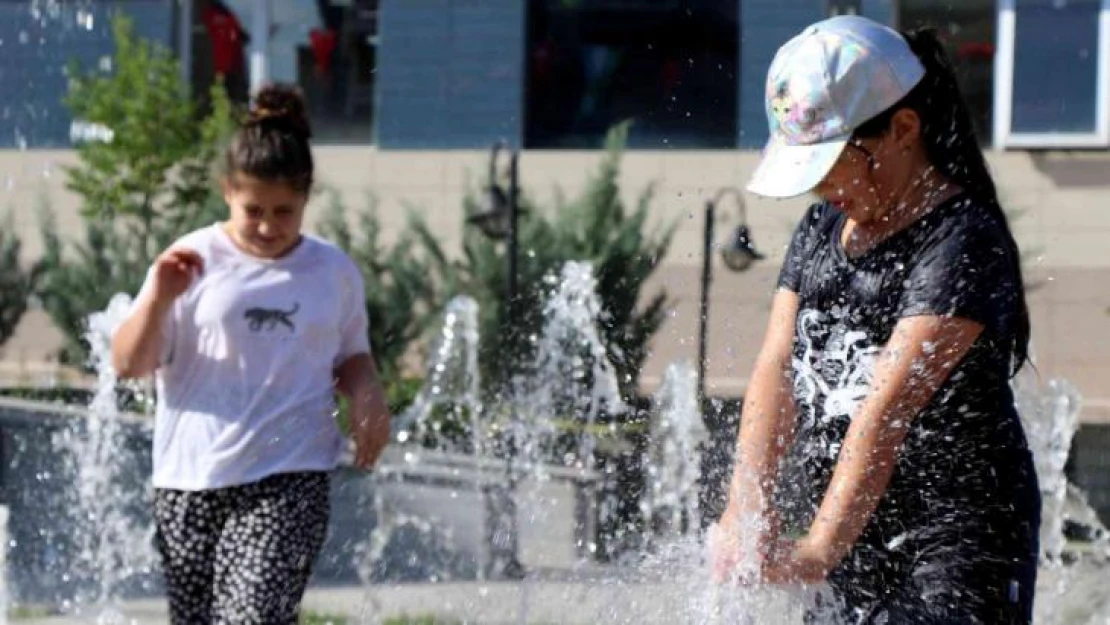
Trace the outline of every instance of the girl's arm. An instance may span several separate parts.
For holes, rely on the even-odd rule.
[[[376,366],[370,354],[363,352],[349,357],[340,364],[336,371],[336,389],[348,399],[350,423],[356,445],[355,464],[358,468],[366,469],[374,465],[389,440],[390,432],[390,414]]]
[[[876,364],[871,390],[857,410],[846,434],[830,484],[807,536],[790,548],[774,557],[764,572],[765,581],[790,583],[819,581],[846,556],[865,527],[885,492],[894,469],[897,454],[913,418],[923,409],[982,332],[983,326],[973,321],[932,315],[902,318]]]
[[[113,334],[111,342],[112,366],[121,378],[139,378],[154,372],[159,366],[166,338],[164,334],[166,320],[175,301],[204,269],[204,261],[196,251],[185,248],[171,248],[155,259],[130,315]]]
[[[798,294],[781,289],[775,295],[764,343],[756,360],[743,403],[737,445],[737,461],[729,497],[730,504],[745,512],[762,510],[774,487],[779,462],[793,435],[795,416],[790,370],[798,302]]]
[[[112,338],[111,345],[113,367],[121,379],[141,378],[154,372],[158,368],[160,355],[163,351],[163,322],[173,301],[160,300],[148,295],[140,299],[133,312],[118,328]]]
[[[791,384],[790,367],[798,306],[798,295],[792,291],[781,289],[775,294],[763,344],[757,357],[744,399],[737,442],[737,459],[730,487],[728,502],[721,524],[726,535],[724,550],[736,552],[739,548],[734,543],[741,527],[748,531],[756,529],[754,548],[761,553],[776,539],[778,530],[770,504],[779,465],[784,451],[791,444],[796,416]],[[718,574],[724,574],[738,563],[734,560],[744,555],[739,553],[723,553],[717,565]]]

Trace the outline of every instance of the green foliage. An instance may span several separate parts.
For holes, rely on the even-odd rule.
[[[43,208],[42,234],[45,248],[38,294],[46,311],[67,337],[62,362],[84,363],[88,353],[82,337],[88,313],[105,308],[110,297],[117,292],[136,293],[153,258],[184,233],[220,219],[226,212],[214,181],[214,164],[224,140],[234,127],[233,108],[220,84],[213,86],[210,113],[201,117],[182,79],[177,61],[169,50],[136,36],[129,18],[118,14],[113,21],[115,52],[111,72],[83,71],[75,65],[70,67],[71,87],[65,101],[76,119],[103,126],[111,132],[110,140],[84,143],[77,148],[79,165],[67,168],[68,188],[81,197],[85,229],[84,241],[71,243],[62,240],[48,206]]]
[[[412,384],[404,379],[404,359],[412,347],[424,334],[434,319],[430,312],[435,301],[436,291],[429,277],[430,271],[428,263],[416,254],[412,234],[405,232],[391,245],[383,244],[381,224],[375,200],[371,197],[366,208],[356,213],[357,228],[350,228],[346,211],[336,194],[332,192],[327,210],[318,225],[319,233],[343,249],[360,267],[366,290],[365,302],[369,323],[369,340],[384,383],[391,396],[391,402],[407,404],[411,402]]]
[[[38,265],[28,268],[23,266],[20,261],[22,242],[16,233],[13,217],[9,213],[0,227],[0,346],[12,336],[28,305],[39,272]]]
[[[306,610],[302,612],[299,621],[299,625],[347,625],[350,621],[349,617],[344,615],[323,613]]]
[[[386,618],[383,625],[461,625],[462,621],[453,618],[449,618],[433,615],[410,616],[405,615]]]
[[[627,123],[613,128],[607,140],[607,154],[582,194],[570,202],[560,197],[549,210],[542,210],[523,194],[520,199],[522,210],[519,237],[519,288],[514,314],[515,324],[511,331],[502,333],[500,325],[507,265],[505,246],[491,241],[475,228],[463,226],[463,259],[450,260],[434,234],[422,221],[414,218],[413,227],[434,266],[444,294],[439,303],[463,291],[480,302],[481,362],[485,383],[495,385],[504,379],[504,367],[515,367],[533,357],[532,336],[541,332],[543,306],[550,293],[545,278],[558,275],[563,264],[573,260],[590,262],[594,268],[602,310],[600,329],[626,398],[634,395],[651,338],[662,324],[669,301],[663,291],[642,302],[640,296],[646,282],[665,255],[677,226],[676,222],[651,230],[647,225],[654,188],[647,187],[630,210],[621,199],[619,181],[621,158],[629,127]],[[472,193],[466,200],[465,215],[478,211],[478,200]]]
[[[95,391],[86,388],[67,386],[17,386],[0,388],[0,397],[47,403],[52,403],[65,405],[88,406],[94,397]],[[122,411],[140,414],[149,412],[144,397],[129,388],[121,386],[116,389],[117,404]]]
[[[84,216],[104,218],[123,216],[136,220],[130,226],[140,245],[157,242],[146,238],[155,228],[154,221],[165,220],[171,225],[185,225],[195,220],[195,212],[204,205],[209,193],[210,165],[218,149],[217,143],[233,129],[231,106],[221,85],[213,86],[211,114],[200,120],[186,83],[182,79],[178,62],[169,49],[136,36],[130,19],[120,13],[112,19],[115,48],[111,73],[94,70],[86,73],[76,63],[70,66],[71,85],[65,100],[75,119],[104,126],[112,133],[109,141],[89,141],[78,146],[80,165],[68,169],[68,188],[82,197]],[[146,254],[155,255],[160,249],[144,248]]]

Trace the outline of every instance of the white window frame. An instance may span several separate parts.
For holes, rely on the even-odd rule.
[[[1013,131],[1013,90],[1016,25],[1016,0],[998,0],[997,17],[997,43],[994,72],[994,104],[993,145],[997,149],[1048,148],[1093,148],[1110,146],[1110,0],[1102,0],[1098,20],[1097,66],[1096,73],[1096,126],[1093,132],[1054,132],[1038,133]]]

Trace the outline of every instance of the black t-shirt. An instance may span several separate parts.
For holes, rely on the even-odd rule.
[[[788,523],[807,527],[825,491],[851,417],[869,390],[876,359],[900,319],[920,315],[953,316],[981,323],[985,330],[926,407],[915,418],[900,453],[895,473],[876,517],[893,519],[902,527],[939,501],[976,501],[998,481],[982,476],[1027,467],[1028,453],[1009,384],[1014,328],[1019,310],[1020,276],[1001,214],[959,194],[858,257],[847,257],[840,240],[846,217],[824,202],[812,206],[795,231],[779,280],[779,287],[797,293],[800,299],[792,361],[794,392],[798,415],[795,444],[785,463],[779,498]]]

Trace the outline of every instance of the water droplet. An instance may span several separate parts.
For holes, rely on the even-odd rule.
[[[18,34],[18,39],[21,44],[27,44],[29,41],[29,34],[25,31],[20,31],[19,36]]]

